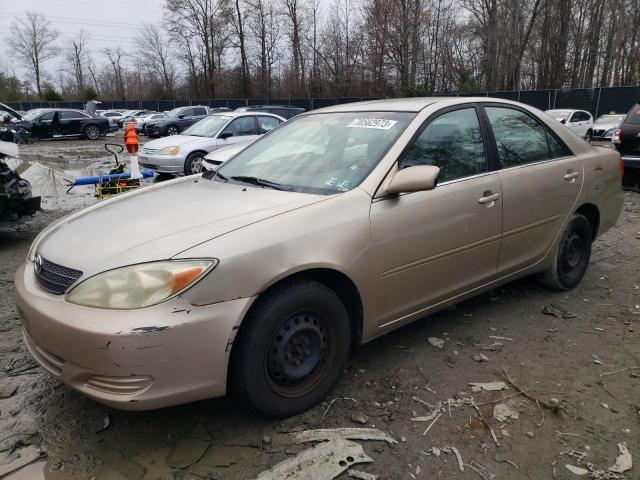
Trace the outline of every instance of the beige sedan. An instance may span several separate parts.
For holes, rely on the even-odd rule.
[[[122,409],[150,409],[232,393],[251,408],[270,416],[286,416],[302,411],[320,401],[334,386],[353,347],[452,304],[515,279],[535,274],[548,286],[566,290],[578,285],[588,266],[592,241],[616,223],[622,204],[620,154],[610,149],[594,148],[542,112],[522,104],[490,98],[412,98],[339,105],[295,117],[252,144],[214,172],[169,181],[116,197],[61,219],[39,235],[16,276],[17,303],[22,314],[26,344],[34,358],[53,375],[94,400]]]

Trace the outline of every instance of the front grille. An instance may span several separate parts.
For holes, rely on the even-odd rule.
[[[64,294],[73,283],[80,278],[82,272],[77,270],[62,266],[49,261],[36,254],[34,262],[36,274],[36,278],[41,287],[45,290],[51,293],[60,295]]]
[[[594,136],[598,136],[599,137],[605,134],[605,130],[594,130],[593,133]]]
[[[146,154],[154,154],[159,150],[155,149],[149,148],[143,147],[142,152]]]

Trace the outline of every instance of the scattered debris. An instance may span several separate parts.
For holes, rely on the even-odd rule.
[[[471,469],[482,478],[485,480],[497,480],[497,475],[490,471],[485,467],[474,461],[467,463]]]
[[[271,437],[268,435],[264,435],[262,438],[262,443],[267,444],[267,445],[271,444]]]
[[[399,443],[395,439],[380,430],[371,428],[338,428],[334,429],[319,429],[288,433],[286,436],[290,438],[296,443],[301,443],[341,439],[348,440],[361,440],[384,441],[391,445]]]
[[[4,385],[0,385],[0,399],[3,399],[8,398],[14,395],[18,388],[17,384],[2,384]]]
[[[508,405],[503,403],[495,405],[493,412],[493,417],[498,421],[502,423],[509,419],[519,419],[519,413],[514,409]]]
[[[4,478],[4,476],[16,471],[32,463],[40,458],[44,453],[37,447],[31,445],[11,454],[10,457],[5,460],[0,465],[0,478]]]
[[[546,315],[554,316],[558,318],[562,318],[566,319],[578,317],[575,313],[563,310],[555,306],[551,305],[545,305],[542,310],[542,313]]]
[[[423,433],[423,436],[426,436],[427,434],[433,426],[439,419],[442,415],[443,414],[438,414],[429,425],[425,430]]]
[[[485,355],[481,353],[473,356],[474,361],[479,362],[488,362],[489,360],[489,358]]]
[[[378,480],[379,476],[365,472],[353,469],[349,469],[348,468],[347,473],[349,477],[361,480]]]
[[[527,431],[526,434],[529,438],[534,438],[535,436],[534,432],[532,431]]]
[[[365,424],[369,421],[369,417],[366,414],[357,412],[353,414],[352,413],[351,420],[353,421],[360,424]]]
[[[96,422],[95,433],[99,433],[105,430],[111,425],[111,422],[110,415],[107,413],[103,415],[103,416],[96,420]]]
[[[565,467],[570,471],[575,474],[579,476],[583,476],[584,475],[589,474],[589,470],[588,470],[584,468],[574,466],[569,464],[565,464]]]
[[[501,336],[490,335],[488,338],[494,340],[498,340],[513,341],[514,339],[509,337]]]
[[[442,349],[444,345],[444,340],[440,339],[436,337],[429,337],[428,339],[428,343],[432,346],[439,349]]]
[[[464,470],[464,464],[460,453],[456,447],[452,446],[450,447],[456,457],[458,464],[459,469],[462,473]]]
[[[500,342],[495,342],[495,340],[492,344],[488,345],[477,345],[475,346],[479,346],[481,350],[486,351],[497,351],[501,350],[504,345],[504,343]]]
[[[431,453],[436,457],[439,457],[441,455],[441,451],[440,449],[436,447],[432,447],[431,449]]]
[[[335,438],[303,451],[294,457],[284,460],[273,467],[259,474],[256,480],[278,480],[286,478],[288,480],[301,480],[309,478],[327,480],[333,479],[353,465],[359,463],[370,463],[374,461],[365,454],[361,445],[341,438]]]
[[[632,455],[628,450],[625,442],[622,443],[618,443],[619,456],[616,458],[615,465],[609,468],[608,467],[608,471],[616,473],[624,473],[632,468]]]
[[[485,391],[497,391],[504,390],[508,388],[507,384],[504,382],[499,381],[495,382],[482,383],[474,382],[468,384],[473,387],[478,387]]]

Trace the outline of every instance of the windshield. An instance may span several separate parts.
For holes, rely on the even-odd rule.
[[[179,114],[183,109],[183,107],[177,107],[179,108],[175,108],[168,112],[167,111],[167,116],[170,117],[177,117]]]
[[[624,119],[627,116],[623,114],[621,115],[602,115],[598,117],[595,123],[621,123]]]
[[[221,129],[231,118],[230,116],[212,115],[204,118],[187,129],[182,133],[185,135],[208,137],[213,137],[217,135]]]
[[[36,119],[43,111],[44,110],[38,109],[33,109],[35,110],[30,110],[23,116],[23,120],[30,121],[32,121]]]
[[[546,113],[554,118],[559,120],[566,119],[569,117],[572,112],[573,111],[567,110],[550,110],[546,112]]]
[[[224,177],[232,180],[236,177],[259,179],[289,190],[312,193],[330,194],[348,191],[359,185],[376,165],[405,129],[416,114],[403,112],[347,112],[339,113],[312,114],[290,120],[249,146],[217,171]]]

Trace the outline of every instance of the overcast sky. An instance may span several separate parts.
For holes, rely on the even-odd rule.
[[[162,21],[162,0],[0,0],[0,41],[5,39],[10,32],[10,27],[16,16],[20,17],[29,10],[44,14],[59,33],[57,44],[63,48],[82,30],[88,32],[90,37],[89,46],[92,51],[96,52],[105,47],[119,44],[125,49],[133,49],[137,26],[143,23],[156,23]],[[6,47],[6,43],[2,41],[0,45],[0,71],[15,73],[24,78],[25,71],[12,60]],[[47,61],[44,65],[45,70],[53,75],[63,61],[61,59]],[[102,63],[102,54],[93,53],[96,63]]]

